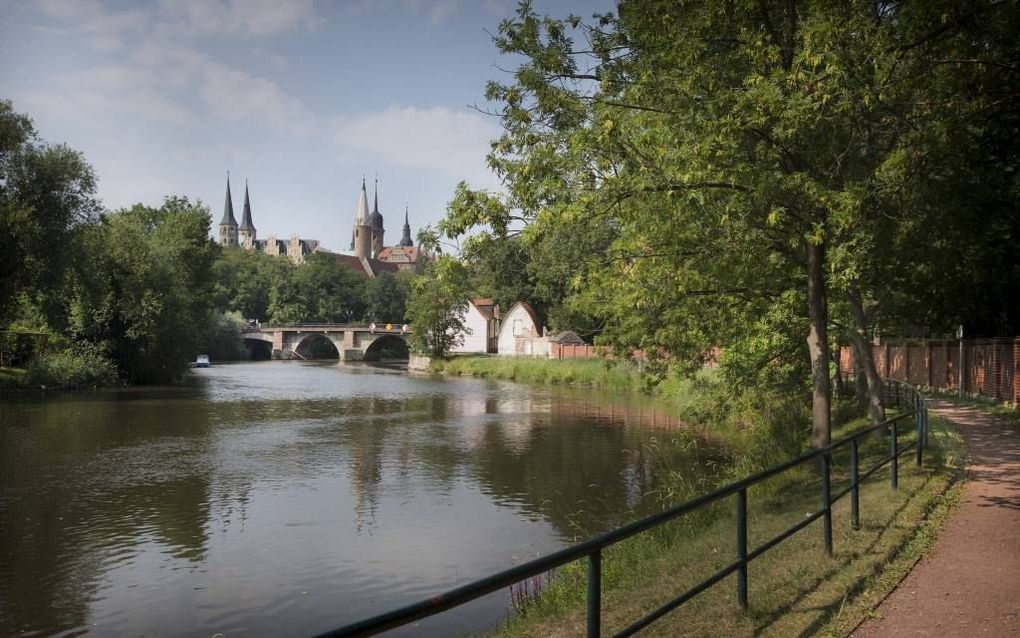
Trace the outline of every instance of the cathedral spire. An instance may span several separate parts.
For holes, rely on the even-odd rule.
[[[413,246],[413,242],[411,238],[411,232],[408,217],[408,208],[405,203],[405,221],[403,228],[402,238],[399,243],[400,246],[407,247]]]
[[[370,214],[368,209],[366,185],[364,175],[355,222],[355,225],[369,225],[369,218]]]
[[[374,200],[373,213],[379,213],[378,204],[378,178],[376,177],[374,181]]]
[[[232,226],[236,227],[237,223],[233,213],[232,200],[230,188],[229,171],[227,172],[227,181],[226,194],[223,217],[220,223],[221,226]]]
[[[241,230],[254,230],[250,205],[247,178],[245,181],[245,190],[243,211],[241,224],[239,228]]]

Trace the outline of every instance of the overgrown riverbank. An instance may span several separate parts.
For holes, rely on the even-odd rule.
[[[753,562],[749,571],[749,610],[742,614],[735,602],[735,577],[730,576],[643,631],[650,636],[847,635],[933,544],[934,539],[957,495],[955,487],[963,457],[962,438],[944,422],[935,418],[923,468],[914,466],[912,454],[901,457],[898,491],[890,488],[888,468],[875,473],[861,488],[861,529],[850,530],[848,496],[834,505],[834,555],[825,557],[820,521],[813,524]],[[806,444],[804,428],[811,419],[795,403],[775,397],[725,394],[717,375],[708,370],[691,380],[670,378],[654,387],[643,384],[636,365],[588,360],[559,361],[468,357],[439,362],[433,369],[449,374],[468,374],[526,382],[576,384],[616,391],[646,391],[675,407],[684,417],[724,435],[734,447],[733,461],[715,484],[678,484],[663,492],[663,508],[794,456]],[[614,546],[603,555],[603,630],[617,632],[735,559],[735,506],[732,498]],[[538,593],[515,591],[518,612],[495,633],[499,636],[571,636],[584,634],[586,567],[578,562],[558,571]],[[754,548],[820,508],[820,481],[813,467],[803,466],[748,490],[749,548]],[[888,437],[869,438],[861,448],[861,469],[867,469],[888,453]],[[835,437],[868,425],[863,418],[848,418],[855,407],[848,402],[837,407]],[[849,449],[843,449],[833,459],[833,494],[849,485]],[[729,408],[720,411],[724,395]]]

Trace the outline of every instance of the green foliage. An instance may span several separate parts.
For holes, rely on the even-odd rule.
[[[241,331],[245,326],[245,321],[239,312],[214,312],[209,320],[204,344],[201,348],[201,353],[206,354],[214,361],[232,361],[244,359],[247,355],[242,336]]]
[[[337,262],[333,255],[326,253],[312,253],[300,267],[288,263],[282,271],[285,275],[276,277],[272,283],[268,312],[270,321],[277,323],[330,323],[347,322],[362,316],[364,312],[364,280],[357,274]]]
[[[20,294],[29,293],[36,297],[51,324],[60,325],[63,319],[63,298],[67,286],[66,271],[81,253],[77,242],[81,226],[93,219],[99,208],[95,195],[96,182],[92,169],[79,153],[63,145],[50,145],[39,140],[28,117],[14,112],[11,102],[0,100],[0,244],[4,247],[0,254],[0,325],[5,325],[16,305],[13,300]]]
[[[1016,145],[1017,103],[1001,96],[1014,94],[1020,20],[1006,3],[979,2],[967,7],[943,2],[888,6],[754,2],[678,3],[665,0],[621,1],[618,15],[558,19],[537,15],[529,2],[521,2],[515,16],[502,22],[494,41],[500,51],[521,61],[509,83],[490,83],[485,94],[502,118],[503,134],[493,142],[489,162],[505,183],[500,195],[459,187],[437,231],[454,238],[480,224],[500,241],[519,232],[530,267],[540,246],[548,242],[554,262],[536,271],[556,273],[548,281],[572,282],[567,307],[591,318],[601,340],[622,355],[639,348],[650,360],[649,369],[697,370],[715,346],[724,346],[723,370],[731,382],[813,394],[816,435],[822,443],[828,431],[828,324],[867,332],[877,317],[897,327],[924,320],[938,330],[950,317],[968,313],[983,325],[1009,325],[1015,309],[1017,242],[1004,241],[1017,233]],[[577,255],[557,261],[579,227],[612,231],[593,261]],[[942,281],[986,308],[968,312],[949,295],[947,303],[933,302]],[[847,299],[860,293],[871,318],[850,322]],[[980,175],[988,173],[1001,190],[981,188]],[[976,189],[989,196],[968,197]]]
[[[384,271],[368,282],[364,290],[365,319],[377,323],[387,323],[402,324],[406,319],[408,297],[410,293],[412,277],[409,273],[402,271],[395,274]]]
[[[427,267],[424,273],[414,281],[407,307],[407,314],[413,331],[410,340],[412,349],[416,352],[435,358],[446,357],[454,347],[463,342],[465,328],[464,319],[468,303],[468,278],[466,269],[458,260],[444,255]]]
[[[125,380],[134,383],[162,383],[176,380],[186,370],[201,346],[212,307],[212,264],[220,249],[208,239],[210,220],[208,210],[183,198],[168,198],[162,207],[155,209],[140,205],[107,215],[87,229],[86,244],[93,258],[77,284],[70,302],[69,319],[72,335],[103,346],[112,356]]]
[[[117,367],[98,345],[86,342],[78,342],[64,349],[42,352],[33,358],[27,368],[23,385],[27,387],[38,387],[42,386],[53,387],[65,386],[78,387],[102,387],[115,385],[118,380]]]
[[[243,318],[268,321],[271,292],[275,282],[288,280],[293,271],[291,261],[256,251],[250,251],[237,248],[223,248],[213,266],[214,292],[216,308],[222,312],[231,311],[239,312]]]

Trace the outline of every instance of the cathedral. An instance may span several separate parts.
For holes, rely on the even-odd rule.
[[[223,246],[241,247],[247,250],[256,250],[271,255],[288,257],[296,264],[302,264],[307,254],[322,250],[318,240],[301,238],[297,235],[291,235],[288,240],[279,240],[275,234],[270,234],[267,239],[258,240],[256,229],[253,224],[248,187],[246,182],[242,220],[239,226],[234,215],[228,174],[224,213],[219,226],[219,243]]]
[[[378,205],[378,184],[376,180],[373,209],[369,213],[366,186],[363,178],[350,249],[354,255],[337,255],[337,261],[357,271],[368,278],[374,278],[379,272],[415,269],[422,255],[412,241],[407,209],[400,242],[394,246],[384,246],[384,221]],[[238,224],[234,215],[228,174],[224,212],[219,227],[219,243],[223,246],[241,247],[247,250],[256,250],[271,255],[288,257],[296,264],[302,264],[306,256],[314,252],[327,252],[318,240],[301,238],[292,234],[288,240],[281,240],[272,234],[266,239],[259,240],[252,218],[248,186],[246,181],[242,222]]]
[[[396,246],[385,247],[384,236],[384,220],[378,206],[378,185],[376,181],[372,213],[368,213],[367,194],[364,178],[363,180],[350,249],[356,257],[373,259],[387,263],[403,264],[401,268],[412,268],[418,261],[419,251],[413,244],[406,207],[401,240]]]

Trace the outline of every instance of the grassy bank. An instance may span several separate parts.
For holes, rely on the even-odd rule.
[[[819,520],[753,562],[749,570],[749,610],[742,614],[735,602],[735,576],[729,577],[658,621],[641,634],[658,636],[847,635],[930,548],[957,494],[954,487],[962,456],[962,439],[942,421],[935,420],[925,467],[915,468],[909,455],[903,456],[898,491],[890,489],[888,471],[877,472],[861,489],[861,529],[854,531],[849,526],[849,496],[834,505],[834,555],[825,557]],[[617,632],[735,559],[734,501],[730,500],[613,546],[603,557],[603,631]],[[495,634],[502,636],[573,636],[585,633],[585,567],[574,563],[559,572],[538,596],[533,598]],[[819,508],[820,486],[816,473],[809,466],[773,479],[749,491],[749,549],[759,545]],[[887,440],[877,437],[862,446],[861,462],[865,469],[887,453]],[[834,458],[834,493],[849,483],[847,453]]]
[[[85,344],[74,347],[36,353],[24,368],[0,367],[0,392],[106,387],[118,385],[118,377],[115,365],[96,348]]]
[[[604,361],[599,359],[565,359],[559,360],[498,357],[464,356],[443,360],[437,359],[432,361],[431,370],[447,374],[479,376],[532,383],[575,384],[626,392],[642,390],[644,386],[637,366],[629,362]]]

